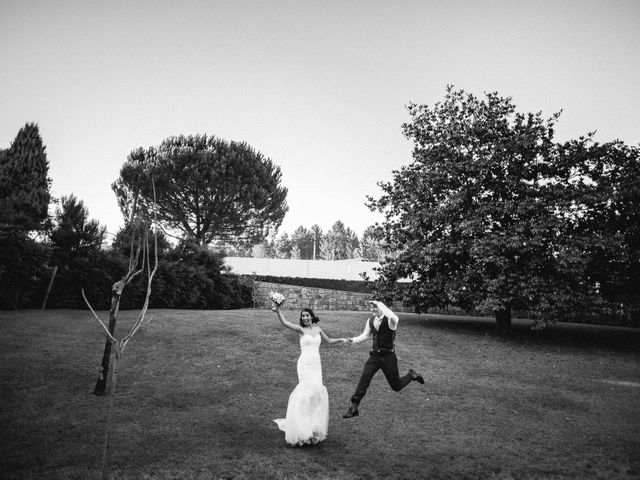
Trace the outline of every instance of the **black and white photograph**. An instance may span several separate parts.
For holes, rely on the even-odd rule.
[[[0,11],[0,480],[640,480],[640,2],[633,0],[182,0],[1,0]]]

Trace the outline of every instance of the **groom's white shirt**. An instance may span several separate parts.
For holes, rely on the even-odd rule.
[[[377,306],[381,311],[383,315],[381,316],[386,316],[388,320],[389,328],[396,331],[399,320],[398,316],[394,313],[385,305],[381,302],[377,302]],[[360,335],[351,339],[352,343],[360,343],[370,338],[372,334],[370,326],[370,322],[367,320],[363,333]],[[383,317],[374,316],[373,324],[375,329],[378,330]]]

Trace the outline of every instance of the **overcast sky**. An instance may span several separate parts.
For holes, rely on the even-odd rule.
[[[7,148],[25,122],[37,122],[47,150],[54,197],[73,193],[85,202],[90,214],[114,233],[123,223],[111,185],[132,149],[157,145],[171,135],[207,133],[229,140],[245,141],[281,166],[290,208],[279,233],[318,223],[326,232],[337,219],[358,233],[381,218],[365,208],[366,195],[380,195],[376,182],[391,179],[391,172],[410,162],[412,145],[402,135],[401,124],[408,121],[407,103],[433,104],[443,99],[447,83],[477,95],[492,91],[511,97],[521,112],[543,112],[545,118],[562,109],[555,139],[567,140],[597,129],[596,141],[619,139],[636,146],[640,141],[640,0],[510,1],[375,1],[236,0],[180,1],[0,0],[0,148]]]

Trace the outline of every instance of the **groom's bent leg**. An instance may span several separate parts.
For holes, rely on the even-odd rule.
[[[351,402],[357,405],[359,405],[362,399],[365,395],[373,377],[380,367],[376,359],[372,353],[363,368],[362,374],[357,386],[354,394],[351,398]]]
[[[382,362],[381,367],[386,378],[389,384],[394,391],[400,391],[410,383],[412,379],[409,374],[400,377],[397,362],[397,358],[395,353],[390,353],[382,357]]]

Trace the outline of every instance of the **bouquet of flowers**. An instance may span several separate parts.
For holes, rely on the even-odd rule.
[[[270,292],[268,296],[271,301],[277,306],[279,307],[284,303],[285,299],[285,297],[281,294],[277,292]]]

